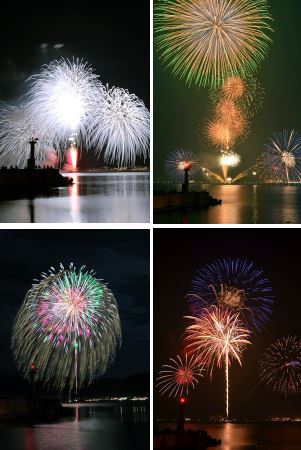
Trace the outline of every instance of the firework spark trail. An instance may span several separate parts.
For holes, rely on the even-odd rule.
[[[194,175],[197,170],[197,162],[194,154],[191,152],[184,149],[178,149],[173,152],[169,154],[166,160],[165,165],[166,173],[176,182],[184,182],[185,171],[189,170],[190,175]]]
[[[251,328],[255,331],[260,331],[269,319],[272,311],[273,297],[273,291],[269,280],[264,274],[262,270],[258,269],[253,262],[246,259],[234,258],[217,259],[211,264],[207,264],[198,271],[192,282],[192,287],[187,296],[188,303],[194,315],[200,315],[203,309],[211,305],[219,305],[233,311],[238,311],[243,322],[247,328]]]
[[[268,34],[271,30],[270,24],[271,18],[266,0],[160,0],[155,7],[154,16],[155,42],[164,65],[171,68],[173,74],[184,80],[190,85],[194,84],[214,87],[219,85],[229,76],[245,76],[253,73],[266,57],[271,40]]]
[[[185,353],[185,359],[183,359],[178,355],[174,358],[169,358],[170,363],[163,365],[158,377],[156,386],[162,395],[166,394],[170,397],[182,396],[183,394],[188,395],[189,389],[190,387],[195,388],[195,386],[198,382],[198,378],[203,376],[202,373],[205,369],[203,367],[195,356],[189,356]]]
[[[89,126],[89,130],[91,145],[95,147],[97,152],[104,150],[104,157],[107,162],[117,161],[119,166],[126,165],[133,166],[137,157],[142,156],[145,160],[149,154],[150,120],[149,112],[142,101],[135,95],[130,93],[126,90],[116,87],[110,88],[107,86],[100,96],[94,98],[93,107],[93,118]]]
[[[251,332],[244,327],[239,317],[239,313],[234,313],[222,307],[211,306],[203,309],[202,315],[194,317],[187,317],[188,319],[193,320],[193,324],[187,327],[185,339],[187,343],[187,352],[193,352],[198,356],[200,361],[206,366],[212,377],[214,367],[221,368],[224,364],[225,372],[225,376],[226,418],[229,419],[229,371],[232,361],[237,361],[241,367],[242,363],[241,357],[243,350],[250,344],[249,337]]]
[[[275,133],[273,135],[265,146],[266,149],[258,159],[257,164],[258,172],[263,181],[269,183],[287,183],[287,184],[301,181],[301,132],[283,130],[283,131]]]
[[[32,286],[25,298],[17,315],[13,331],[12,345],[18,368],[25,378],[29,380],[29,367],[34,362],[38,368],[37,379],[45,385],[61,390],[68,386],[70,393],[74,386],[80,387],[101,375],[114,360],[116,349],[121,344],[121,331],[117,303],[112,293],[102,281],[95,278],[93,271],[88,272],[83,265],[78,271],[72,264],[66,269],[61,265],[57,273],[52,267],[48,273],[42,273],[42,279]]]
[[[265,350],[264,354],[260,362],[260,377],[270,389],[279,393],[286,397],[297,394],[301,391],[301,340],[295,336],[287,336],[279,339]]]

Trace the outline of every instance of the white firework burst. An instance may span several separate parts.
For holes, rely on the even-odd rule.
[[[274,133],[267,144],[265,145],[266,149],[259,158],[257,162],[259,176],[267,183],[293,183],[301,181],[301,132],[284,130],[281,132]]]
[[[76,137],[76,142],[81,141],[86,142],[87,138],[86,128],[93,113],[91,106],[95,96],[99,97],[104,88],[96,75],[87,63],[77,60],[71,61],[62,59],[53,61],[48,65],[43,66],[40,73],[31,77],[28,81],[31,85],[27,95],[28,101],[33,120],[41,122],[44,128],[50,131],[53,136],[53,143],[56,148],[67,146],[70,139]]]
[[[96,102],[93,111],[93,118],[90,125],[90,133],[91,145],[95,147],[97,152],[103,151],[105,160],[109,163],[117,162],[118,166],[122,166],[126,165],[133,166],[137,157],[142,156],[145,160],[149,154],[150,117],[149,112],[142,101],[134,94],[129,93],[129,91],[121,88],[115,87],[110,88],[107,86],[104,94],[96,98]]]

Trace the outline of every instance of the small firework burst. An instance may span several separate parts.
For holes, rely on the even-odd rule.
[[[202,373],[204,371],[203,367],[195,356],[189,356],[186,353],[183,359],[178,355],[174,358],[169,358],[169,364],[163,365],[162,369],[159,373],[156,386],[162,395],[166,394],[170,397],[173,396],[175,397],[184,395],[188,395],[189,388],[195,388],[195,386],[198,382],[198,378],[203,376]]]
[[[287,336],[279,339],[267,348],[260,362],[260,379],[265,382],[268,388],[286,397],[298,394],[301,390],[301,340],[295,336]]]

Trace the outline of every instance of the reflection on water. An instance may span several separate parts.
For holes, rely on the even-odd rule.
[[[0,448],[4,450],[98,450],[149,450],[149,420],[148,407],[144,405],[135,406],[119,405],[106,405],[84,406],[80,405],[74,408],[73,416],[54,423],[28,425],[24,424],[15,426],[4,424],[0,424]]]
[[[286,223],[297,224],[301,223],[301,185],[292,185],[290,186],[278,185],[197,185],[194,190],[206,189],[212,197],[222,200],[222,205],[213,207],[198,209],[188,209],[184,211],[176,211],[160,213],[156,213],[154,217],[154,223],[176,223],[225,224],[282,224]],[[163,189],[169,190],[173,187],[167,185],[159,186],[157,184],[156,189]]]
[[[301,423],[289,423],[291,424],[280,423],[230,424],[232,423],[223,424],[196,424],[190,423],[185,425],[194,430],[204,428],[208,432],[210,436],[222,440],[221,446],[216,447],[216,449],[225,450],[253,450],[257,449],[266,450],[301,450]],[[175,424],[165,424],[161,423],[158,429],[169,428],[175,428]]]
[[[0,222],[19,223],[33,222],[39,223],[149,223],[149,173],[130,173],[82,174],[64,174],[73,178],[75,183],[71,186],[52,190],[50,196],[41,196],[31,199],[17,199],[0,201]]]

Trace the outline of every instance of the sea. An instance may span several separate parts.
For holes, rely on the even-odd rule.
[[[65,173],[64,176],[72,177],[75,183],[71,186],[52,189],[48,195],[40,195],[33,198],[24,197],[20,198],[8,198],[0,201],[0,223],[149,223],[150,181],[149,173],[133,172],[122,173]]]

